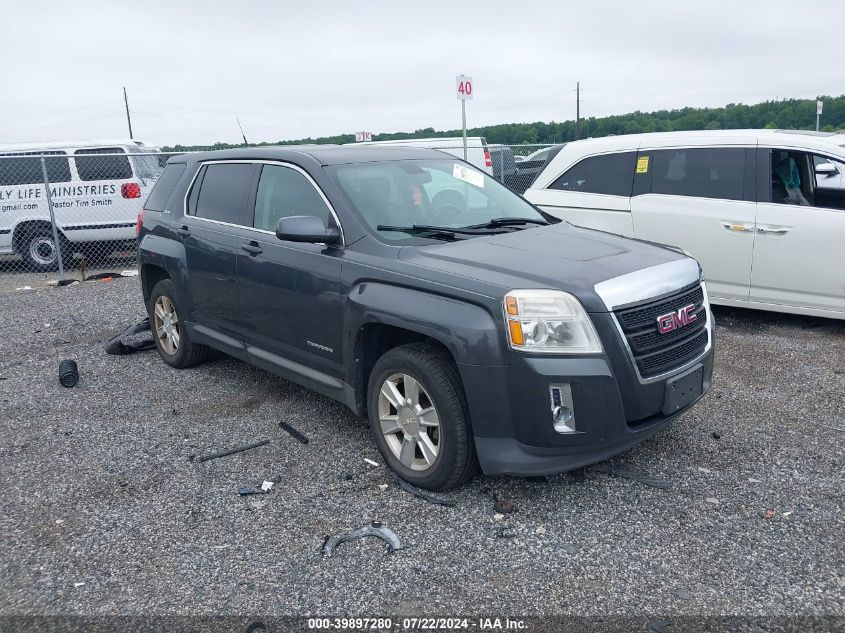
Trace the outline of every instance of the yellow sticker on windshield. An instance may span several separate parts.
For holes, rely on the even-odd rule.
[[[453,177],[457,178],[475,186],[480,188],[484,188],[484,176],[471,168],[460,164],[454,164],[453,171]]]
[[[649,157],[648,155],[642,156],[638,158],[636,168],[636,174],[643,174],[648,172],[649,162]]]

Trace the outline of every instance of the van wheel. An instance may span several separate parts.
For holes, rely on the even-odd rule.
[[[34,228],[24,228],[22,234],[16,241],[16,246],[19,253],[28,267],[37,272],[52,272],[58,270],[58,256],[61,249],[63,267],[67,267],[73,260],[73,250],[68,240],[59,233],[59,248],[57,248],[51,227],[39,226]]]
[[[153,289],[148,304],[151,327],[158,352],[164,362],[175,368],[187,368],[198,364],[206,359],[210,351],[208,347],[194,343],[190,340],[189,335],[180,315],[174,286],[171,280],[165,279],[157,283]]]
[[[382,454],[392,469],[403,479],[416,486],[431,490],[444,490],[467,482],[478,470],[478,463],[474,448],[466,401],[457,368],[445,353],[429,345],[415,343],[394,348],[383,355],[375,364],[368,384],[368,415],[372,434]]]

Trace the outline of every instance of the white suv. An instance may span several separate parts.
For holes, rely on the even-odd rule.
[[[120,243],[134,241],[136,220],[142,204],[162,169],[159,149],[130,139],[81,142],[59,142],[23,145],[0,145],[0,253],[18,253],[30,269],[37,271],[55,270],[58,266],[58,249],[55,243],[44,184],[41,156],[44,156],[63,261],[70,262],[73,252],[95,245],[102,254],[104,243]]]
[[[712,303],[845,319],[845,188],[827,186],[833,172],[828,166],[817,174],[817,165],[830,165],[839,174],[845,173],[845,149],[816,134],[773,130],[738,130],[659,133],[590,139],[566,144],[524,195],[527,199],[546,211],[573,224],[679,247],[702,263]]]

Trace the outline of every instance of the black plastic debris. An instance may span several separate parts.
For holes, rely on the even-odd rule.
[[[715,440],[719,440],[721,438],[721,434],[719,432],[715,431],[711,433],[711,437]]]
[[[209,454],[202,456],[191,456],[190,461],[203,462],[213,459],[219,458],[260,447],[269,444],[271,440],[267,439],[256,443],[231,449],[230,450]]]
[[[453,507],[456,505],[453,501],[436,497],[426,493],[412,486],[402,479],[398,479],[398,484],[402,489],[415,497],[432,504],[448,507]]]
[[[385,556],[402,548],[401,540],[397,534],[389,528],[385,527],[379,522],[373,521],[370,526],[365,526],[350,532],[338,534],[331,537],[327,536],[322,547],[323,554],[327,557],[331,557],[335,549],[339,544],[367,537],[376,537],[382,539],[387,545]]]
[[[288,433],[295,439],[302,444],[307,445],[309,441],[307,437],[299,431],[284,421],[280,421],[279,426]]]
[[[512,528],[504,527],[500,527],[496,529],[495,534],[497,538],[510,539],[517,537],[517,532]]]
[[[78,369],[76,361],[69,359],[60,362],[58,367],[59,381],[62,386],[66,388],[72,388],[78,383]]]
[[[648,475],[632,471],[625,468],[609,466],[597,466],[594,470],[613,476],[623,477],[659,489],[666,489],[672,487],[672,482],[667,480],[650,477]]]
[[[508,500],[504,499],[500,499],[496,498],[494,508],[496,513],[507,514],[515,512],[516,508],[512,502]]]
[[[109,340],[104,347],[106,353],[113,355],[125,355],[140,351],[155,348],[155,343],[151,333],[147,336],[139,339],[131,340],[130,338],[142,332],[151,331],[151,326],[148,316],[141,321],[128,327],[125,331]]]

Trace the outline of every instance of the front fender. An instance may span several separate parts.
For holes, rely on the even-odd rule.
[[[354,349],[358,333],[365,324],[376,323],[394,326],[418,333],[438,341],[450,351],[456,362],[469,365],[498,366],[507,364],[507,352],[503,333],[490,312],[485,307],[455,298],[389,284],[366,282],[353,287],[348,295],[349,308],[344,339],[346,358],[355,358]]]

